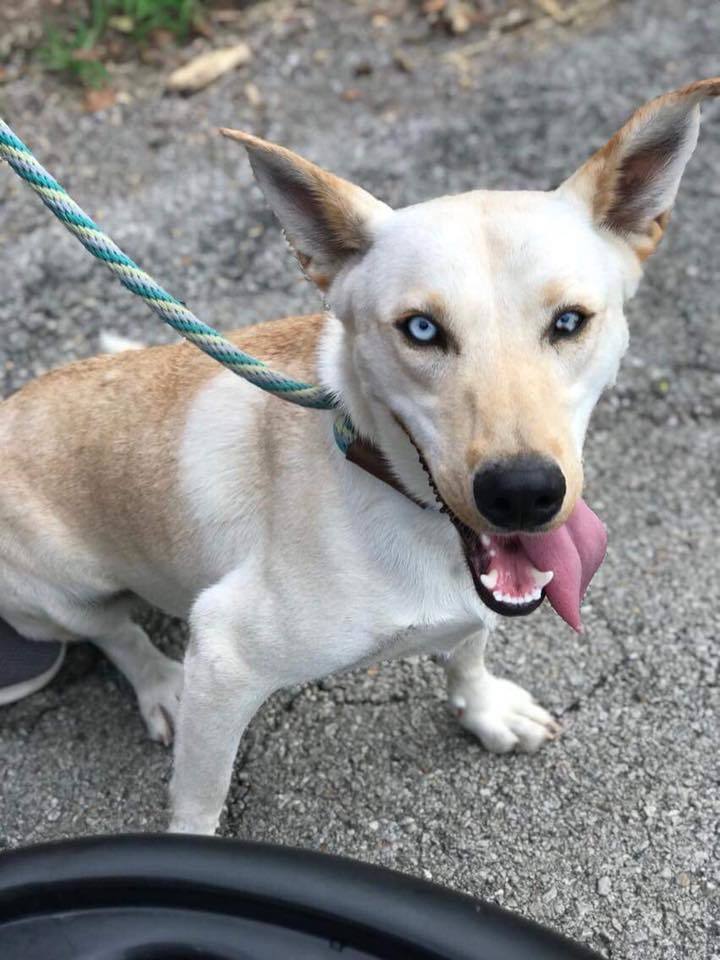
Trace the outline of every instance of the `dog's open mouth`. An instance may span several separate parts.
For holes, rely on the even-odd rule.
[[[413,445],[441,510],[448,515],[461,537],[467,562],[478,595],[489,608],[503,616],[522,616],[533,612],[547,596],[554,610],[576,631],[581,632],[580,604],[591,580],[604,559],[607,545],[607,532],[603,523],[582,499],[578,500],[567,521],[555,530],[539,533],[519,533],[508,535],[478,534],[457,517],[442,498],[423,454],[404,425],[398,421]]]
[[[583,501],[579,500],[567,521],[556,530],[537,534],[522,533],[508,536],[478,535],[459,520],[451,516],[462,540],[468,565],[478,594],[489,608],[504,616],[520,616],[534,612],[546,595],[557,613],[575,630],[581,631],[580,604],[589,583],[602,562],[606,551],[607,537],[604,525]]]
[[[547,584],[553,579],[554,571],[540,571],[531,562],[523,549],[519,536],[479,536],[464,526],[461,533],[467,561],[477,591],[484,603],[494,611],[505,616],[521,616],[533,612],[542,602]]]
[[[533,612],[547,596],[554,610],[576,631],[582,632],[580,605],[589,584],[604,559],[607,545],[607,532],[603,523],[581,498],[568,518],[558,529],[537,533],[518,533],[507,535],[478,534],[457,517],[442,498],[423,453],[402,421],[396,415],[396,420],[414,447],[440,509],[448,516],[460,535],[469,569],[478,595],[489,608],[503,616],[522,616]]]

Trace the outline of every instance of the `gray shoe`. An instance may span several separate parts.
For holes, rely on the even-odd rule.
[[[65,644],[53,641],[35,641],[23,639],[6,621],[0,620],[0,706],[9,704],[35,693],[51,681],[61,667],[65,654]]]

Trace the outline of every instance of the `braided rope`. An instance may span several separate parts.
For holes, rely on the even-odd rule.
[[[84,212],[53,177],[43,168],[23,142],[17,137],[6,123],[0,119],[0,159],[5,159],[15,172],[31,187],[50,210],[94,257],[105,263],[125,287],[140,298],[169,325],[186,339],[236,374],[258,387],[294,404],[315,409],[335,409],[338,405],[337,399],[325,388],[296,380],[271,369],[266,363],[243,352],[214,329],[197,318],[183,303],[172,296],[136,265]],[[336,418],[334,429],[337,444],[344,454],[355,436],[351,421],[343,412]]]

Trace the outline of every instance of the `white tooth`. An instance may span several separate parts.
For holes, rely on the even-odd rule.
[[[554,575],[553,571],[542,572],[533,568],[532,573],[533,580],[537,587],[541,589],[552,581]]]
[[[488,590],[492,591],[497,584],[498,578],[498,570],[494,569],[488,574],[484,574],[480,576],[480,581]]]
[[[490,549],[489,554],[490,557],[492,558],[496,556],[497,555],[497,551],[494,549]]]
[[[486,534],[481,534],[480,538],[482,546],[486,548],[490,547],[491,541],[490,537]]]
[[[535,601],[541,598],[541,590],[540,588],[536,588],[532,593],[530,596],[531,601]]]
[[[494,599],[499,602],[504,602],[504,594],[501,593],[503,592],[498,591],[494,591],[493,594]]]

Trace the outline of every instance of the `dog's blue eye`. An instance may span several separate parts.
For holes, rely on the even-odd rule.
[[[558,335],[563,336],[571,335],[577,333],[584,323],[586,319],[586,315],[577,310],[563,310],[553,319],[553,332]]]
[[[409,337],[419,343],[426,344],[430,344],[438,339],[439,332],[439,328],[430,318],[422,314],[418,314],[407,318],[404,324],[404,328]]]

